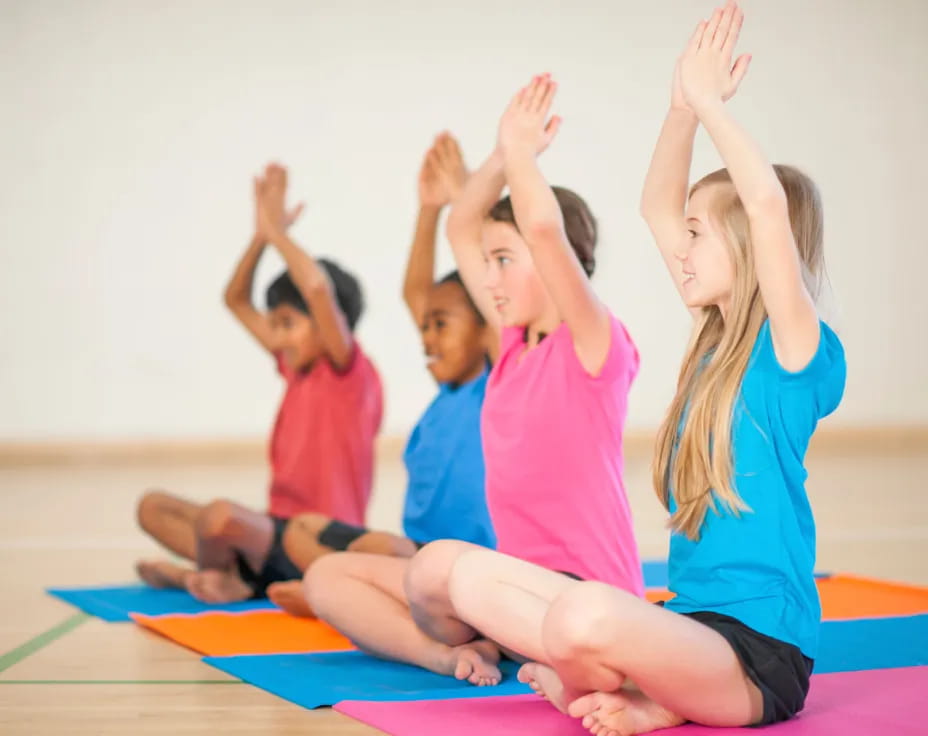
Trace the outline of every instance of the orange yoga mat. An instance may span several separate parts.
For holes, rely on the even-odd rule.
[[[337,651],[353,649],[351,642],[327,624],[317,620],[298,618],[277,610],[262,610],[242,613],[210,613],[191,615],[171,615],[151,617],[139,614],[130,614],[137,623],[197,652],[211,656]]]
[[[816,581],[821,601],[823,620],[834,620],[868,618],[887,616],[903,616],[928,613],[928,587],[917,586],[845,574],[837,574],[832,576],[819,578]],[[646,592],[647,599],[652,602],[671,599],[672,595],[668,590],[653,589]]]

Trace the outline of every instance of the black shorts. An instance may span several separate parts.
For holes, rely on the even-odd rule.
[[[796,646],[757,632],[733,617],[706,611],[682,614],[705,625],[721,634],[731,646],[748,676],[761,692],[763,699],[763,715],[761,721],[753,725],[766,725],[789,719],[803,708],[808,691],[814,662],[803,655]]]
[[[252,599],[258,599],[265,598],[267,587],[276,582],[301,579],[304,573],[294,564],[285,553],[282,542],[283,533],[289,523],[288,519],[270,516],[273,526],[273,536],[272,543],[265,562],[259,571],[254,571],[241,553],[236,552],[236,560],[239,576],[253,591]]]

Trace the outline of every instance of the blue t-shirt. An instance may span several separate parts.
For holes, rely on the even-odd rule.
[[[709,611],[733,617],[760,633],[797,646],[809,659],[816,657],[821,609],[813,574],[816,551],[815,523],[805,489],[804,456],[818,421],[835,410],[844,394],[846,365],[843,347],[835,333],[822,321],[819,348],[808,366],[796,373],[786,371],[776,360],[769,325],[766,321],[760,330],[744,376],[732,423],[733,487],[751,510],[736,517],[720,505],[718,514],[708,509],[697,543],[676,532],[671,535],[669,562],[669,589],[677,595],[665,607],[678,612]],[[671,497],[670,512],[677,508]]]
[[[441,539],[457,539],[495,549],[496,539],[486,502],[485,475],[480,428],[480,419],[488,375],[486,371],[474,380],[456,387],[445,384],[439,385],[439,393],[420,419],[409,438],[403,457],[409,477],[403,516],[403,528],[407,537],[420,543]]]

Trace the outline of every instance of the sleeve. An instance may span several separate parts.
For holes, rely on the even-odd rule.
[[[276,368],[278,372],[285,380],[289,381],[293,375],[293,371],[287,365],[282,352],[278,351],[273,353]]]
[[[630,387],[638,372],[640,360],[638,351],[624,324],[610,313],[610,343],[605,362],[597,375],[593,376],[586,372],[577,359],[577,365],[584,373],[588,380],[605,383],[618,382]]]
[[[820,339],[815,354],[807,365],[799,371],[789,371],[781,366],[776,357],[768,321],[764,324],[758,337],[762,342],[760,352],[769,368],[778,378],[781,386],[791,395],[801,394],[814,403],[817,417],[822,418],[833,412],[839,404],[843,396],[846,380],[846,363],[843,345],[834,331],[824,322],[820,320]]]

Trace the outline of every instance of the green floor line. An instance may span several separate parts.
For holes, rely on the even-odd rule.
[[[44,632],[0,657],[0,673],[10,668],[63,636],[91,618],[88,614],[81,612],[74,615],[52,628]]]
[[[243,684],[242,680],[0,680],[0,685],[64,685],[69,684],[80,685],[84,684],[91,685],[107,685],[116,684],[139,685],[194,684]]]

